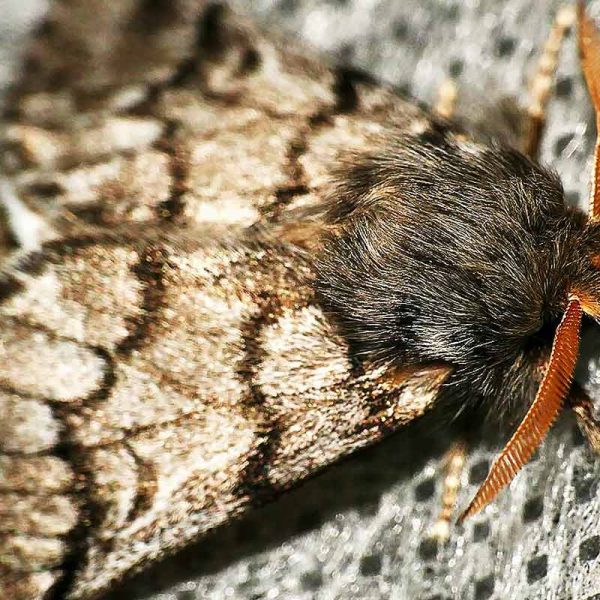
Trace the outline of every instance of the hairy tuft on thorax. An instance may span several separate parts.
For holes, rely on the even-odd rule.
[[[491,413],[522,411],[526,405],[512,406],[515,398],[522,402],[532,398],[539,378],[536,372],[549,351],[553,333],[566,304],[570,283],[591,277],[585,256],[589,234],[582,214],[565,208],[562,187],[557,177],[509,147],[480,145],[452,132],[444,123],[439,123],[414,135],[401,134],[380,152],[347,161],[329,205],[327,217],[333,229],[318,260],[318,290],[323,302],[342,328],[358,358],[404,364],[443,361],[454,365],[454,378],[447,384],[460,409],[464,402],[485,403]]]

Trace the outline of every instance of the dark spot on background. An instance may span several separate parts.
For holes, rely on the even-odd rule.
[[[282,0],[279,5],[280,9],[284,12],[287,13],[291,13],[295,12],[298,7],[298,0]]]
[[[494,591],[494,579],[493,575],[489,575],[475,583],[475,595],[474,593],[475,600],[485,600],[491,597]]]
[[[575,476],[574,477],[575,499],[577,503],[581,503],[588,502],[593,499],[595,495],[596,483],[589,474],[585,475],[578,472],[579,477]]]
[[[393,25],[393,31],[394,37],[398,40],[404,40],[408,37],[410,30],[408,23],[402,19],[398,19]]]
[[[530,560],[527,564],[527,580],[530,584],[546,576],[547,572],[547,555],[541,555]]]
[[[421,502],[425,501],[430,498],[434,494],[435,490],[435,481],[432,479],[427,479],[417,485],[414,492],[416,501]]]
[[[366,576],[373,576],[377,575],[381,572],[382,564],[382,559],[380,555],[376,554],[372,554],[363,557],[360,562],[360,571],[361,575]]]
[[[436,557],[438,552],[438,544],[436,540],[432,538],[426,538],[420,543],[418,552],[420,557],[424,560],[430,560]]]
[[[451,22],[455,21],[458,19],[460,12],[460,4],[454,4],[450,6],[449,6],[446,11],[446,19]]]
[[[580,543],[579,550],[579,557],[582,562],[596,559],[600,553],[600,536],[596,535],[589,538]]]
[[[323,576],[321,570],[313,570],[303,573],[301,576],[301,584],[304,590],[309,591],[313,591],[318,589],[322,586],[323,582]]]
[[[526,503],[523,509],[523,522],[529,522],[538,519],[542,515],[543,511],[543,498],[540,496],[536,496],[536,497],[529,499]]]
[[[499,58],[503,58],[511,56],[513,54],[516,47],[516,43],[514,39],[510,37],[505,36],[500,38],[496,41],[495,48],[495,53]]]
[[[461,74],[464,68],[464,64],[462,60],[459,59],[455,59],[450,62],[448,70],[449,75],[453,78],[458,78]]]
[[[573,83],[571,77],[562,77],[556,82],[555,89],[555,93],[557,97],[563,98],[567,98],[571,96],[573,88]]]
[[[489,462],[486,460],[481,460],[471,467],[469,474],[469,483],[472,485],[477,485],[483,482],[488,474],[489,468]]]
[[[490,533],[489,523],[485,522],[481,522],[483,523],[478,523],[474,526],[473,531],[473,541],[476,542],[486,540]]]

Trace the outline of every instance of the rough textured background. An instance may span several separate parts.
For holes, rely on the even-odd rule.
[[[447,442],[437,434],[428,435],[420,428],[401,434],[337,466],[277,502],[144,574],[114,594],[113,598],[194,599],[363,598],[428,599],[600,599],[600,466],[582,442],[567,414],[543,446],[538,459],[525,469],[495,504],[454,532],[450,543],[440,549],[427,540],[427,532],[437,516],[440,503],[440,457]],[[236,1],[269,28],[280,28],[335,56],[394,84],[422,100],[431,101],[440,82],[450,73],[460,82],[463,112],[485,114],[484,108],[503,96],[526,97],[526,84],[559,2],[546,0],[455,0],[258,0],[251,3]],[[558,169],[571,202],[585,200],[593,139],[592,113],[579,73],[573,35],[564,46],[542,159]],[[18,71],[14,62],[28,26],[44,11],[42,0],[0,0],[0,91]],[[459,502],[464,506],[484,476],[499,440],[492,437],[470,455]],[[595,397],[600,399],[600,342],[590,339],[579,377]],[[600,1],[590,4],[591,13],[600,18]]]

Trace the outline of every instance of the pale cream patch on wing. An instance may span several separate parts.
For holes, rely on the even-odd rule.
[[[236,225],[249,226],[257,222],[260,218],[260,214],[256,207],[260,204],[260,200],[254,200],[248,197],[235,196],[221,198],[217,201],[213,200],[192,199],[188,196],[186,205],[184,211],[185,216],[193,222],[201,224],[206,223],[213,223],[217,225]]]
[[[331,107],[335,103],[334,90],[334,77],[331,71],[323,67],[319,61],[312,60],[308,51],[289,44],[285,49],[274,46],[271,41],[266,40],[256,45],[262,61],[261,68],[242,81],[244,104],[261,107],[271,113],[293,116],[309,116],[315,112],[315,107]]]
[[[108,540],[118,531],[127,525],[127,519],[135,500],[138,481],[138,475],[134,458],[126,448],[119,445],[93,450],[89,458],[90,469],[94,474],[94,484],[99,491],[99,496],[105,512],[102,526],[97,534]]]
[[[43,173],[28,173],[17,179],[17,188],[20,196],[31,208],[51,215],[53,211],[67,210],[74,211],[86,210],[98,205],[98,215],[105,222],[144,221],[156,218],[156,207],[169,197],[171,180],[168,157],[163,153],[152,150],[139,152],[134,157],[119,157],[97,164],[54,173],[50,175]]]
[[[61,132],[28,125],[9,125],[5,133],[5,139],[14,154],[15,147],[19,154],[4,159],[10,162],[13,168],[20,168],[34,167],[40,169],[68,168],[87,161],[92,161],[111,154],[145,148],[159,139],[163,131],[163,125],[160,121],[150,118],[120,117],[107,117],[97,124],[84,128]]]
[[[41,401],[26,399],[0,390],[0,452],[18,452],[22,454],[37,453],[50,449],[57,443],[60,429],[59,424],[53,416],[50,407]]]
[[[190,511],[216,503],[226,505],[237,483],[240,473],[245,467],[245,457],[249,456],[257,441],[256,424],[240,415],[228,414],[206,407],[195,416],[171,427],[156,431],[148,435],[141,434],[128,441],[134,452],[142,459],[152,463],[156,472],[156,487],[151,509],[128,527],[125,534],[130,536],[151,525],[157,514],[163,515],[158,521],[178,522],[178,517],[185,518]],[[179,506],[175,506],[173,498],[179,499]]]
[[[23,96],[19,99],[19,110],[22,120],[39,127],[47,127],[51,128],[63,125],[71,119],[76,112],[74,97],[70,90],[63,89],[55,92],[44,92],[30,93]]]
[[[61,571],[56,570],[51,572],[45,571],[34,573],[25,573],[21,572],[11,573],[2,573],[0,570],[0,600],[31,599],[37,600],[45,597],[46,592],[51,588],[61,575]]]
[[[334,117],[332,126],[319,130],[309,138],[306,152],[298,159],[306,174],[310,189],[315,190],[327,185],[331,182],[332,170],[337,167],[340,158],[355,151],[366,152],[380,148],[382,138],[389,130],[389,125],[382,124],[367,117],[363,118],[352,116],[338,115]]]
[[[116,529],[103,531],[103,536],[112,540],[112,550],[107,554],[100,546],[92,546],[89,555],[89,560],[80,578],[81,593],[92,590],[108,576],[120,572],[143,559],[149,559],[170,548],[195,537],[201,532],[224,521],[239,501],[234,495],[235,486],[246,463],[244,459],[252,453],[257,439],[253,423],[240,416],[221,413],[207,407],[194,417],[168,427],[139,433],[127,442],[139,460],[151,464],[155,479],[151,482],[153,487],[146,510],[134,515],[134,521],[127,524],[115,519],[109,523]],[[97,489],[97,501],[110,506],[109,514],[114,515],[131,506],[132,488],[113,488],[107,482]],[[107,452],[122,452],[112,447],[101,451],[103,464],[108,460]]]
[[[127,319],[139,315],[142,295],[141,284],[130,270],[138,261],[138,253],[126,247],[96,245],[78,250],[58,264],[46,264],[40,276],[21,273],[17,275],[24,289],[7,300],[0,307],[0,315],[16,317],[52,330],[58,334],[91,345],[96,345],[111,349],[128,334]]]
[[[238,106],[234,105],[224,108],[222,103],[206,99],[195,89],[177,88],[164,91],[159,101],[158,114],[165,119],[175,120],[181,127],[199,137],[206,138],[225,131],[237,131],[241,133],[251,124],[265,119],[264,113],[254,107]]]
[[[95,352],[70,341],[53,339],[46,333],[6,320],[0,333],[0,362],[3,366],[0,376],[0,383],[25,394],[63,402],[71,402],[84,397],[97,388],[104,375],[105,363]]]
[[[137,353],[132,364],[117,363],[115,370],[116,381],[111,390],[110,396],[101,404],[96,406],[91,410],[83,410],[76,414],[67,415],[66,420],[73,433],[73,437],[83,446],[93,446],[121,440],[129,435],[131,430],[157,425],[197,411],[202,404],[209,399],[205,394],[198,394],[196,389],[182,392],[176,390],[170,382],[167,374],[163,374],[163,365],[155,364]],[[177,384],[176,375],[173,380]]]
[[[363,396],[348,390],[344,384],[352,377],[347,345],[335,334],[319,307],[312,306],[298,310],[288,311],[262,334],[263,348],[266,354],[258,375],[262,390],[267,396],[266,404],[279,420],[281,436],[276,455],[269,465],[269,481],[281,485],[304,477],[314,469],[313,465],[326,464],[344,453],[355,444],[352,433],[368,416],[368,407]]]
[[[241,391],[236,369],[243,355],[243,341],[240,326],[256,310],[252,290],[257,284],[258,273],[240,276],[231,271],[235,268],[248,269],[243,256],[235,251],[227,252],[218,248],[209,252],[201,250],[175,255],[165,275],[165,302],[167,306],[153,331],[152,340],[138,358],[150,367],[156,365],[175,382],[203,401],[233,407],[238,405]]]
[[[223,131],[207,140],[200,137],[190,140],[190,160],[187,186],[190,191],[183,196],[188,207],[186,211],[191,217],[196,213],[194,206],[196,202],[204,203],[212,202],[218,207],[225,203],[243,208],[243,212],[247,213],[274,200],[274,194],[277,188],[286,184],[289,178],[287,171],[288,155],[288,147],[297,134],[294,124],[264,118],[250,123],[240,131]]]
[[[238,39],[232,39],[226,56],[206,66],[202,72],[202,87],[209,90],[212,94],[227,98],[236,98],[239,103],[252,108],[258,108],[279,116],[310,116],[318,106],[328,107],[333,105],[335,101],[333,92],[334,77],[331,71],[323,66],[319,61],[311,59],[306,49],[296,47],[288,40],[281,43],[279,47],[270,40],[263,38],[256,32],[252,32],[253,48],[259,57],[260,63],[254,71],[245,73],[245,77],[240,77],[240,67],[247,54],[247,47],[240,47]]]
[[[59,539],[15,534],[0,537],[0,566],[12,570],[26,572],[51,568],[59,566],[63,559],[66,548],[64,541]]]
[[[128,430],[160,423],[202,410],[205,404],[226,406],[237,411],[243,391],[237,372],[237,366],[243,356],[243,339],[240,327],[254,306],[251,294],[252,277],[248,277],[245,285],[232,276],[231,271],[237,261],[244,261],[242,254],[220,250],[187,252],[180,248],[180,253],[171,255],[163,276],[163,307],[149,326],[142,347],[133,351],[127,360],[118,362],[115,369],[116,381],[108,398],[92,411],[83,411],[67,418],[81,444],[90,445],[121,439]]]
[[[328,403],[337,398],[335,389],[348,379],[351,367],[347,347],[341,338],[336,335],[326,321],[321,310],[315,306],[310,306],[297,310],[286,310],[276,323],[265,328],[262,337],[262,344],[266,355],[256,375],[256,380],[264,394],[270,399],[269,404],[276,404],[278,410],[303,410],[311,407],[314,402]],[[310,403],[305,406],[305,399]]]
[[[319,307],[310,306],[305,308],[285,311],[277,321],[264,330],[261,340],[263,349],[266,355],[257,374],[257,379],[273,418],[277,420],[280,434],[275,456],[269,463],[268,477],[272,484],[283,485],[302,479],[321,465],[327,464],[381,436],[380,427],[385,426],[391,430],[422,415],[434,402],[441,384],[448,373],[448,368],[420,367],[403,374],[388,371],[384,368],[368,369],[362,377],[353,373],[346,343],[336,334]]]
[[[57,495],[44,496],[3,493],[0,497],[0,532],[18,532],[23,535],[30,535],[52,537],[64,535],[70,531],[77,523],[78,513],[69,497]]]
[[[53,456],[37,456],[25,457],[0,455],[0,491],[9,491],[45,495],[65,492],[70,489],[74,481],[74,477],[71,468],[65,461]]]

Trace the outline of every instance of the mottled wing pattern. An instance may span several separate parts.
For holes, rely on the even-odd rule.
[[[223,5],[199,1],[149,2],[126,0],[114,4],[98,0],[83,3],[72,0],[55,3],[29,54],[23,78],[9,102],[8,123],[0,140],[0,160],[15,192],[34,212],[43,212],[60,234],[79,232],[84,225],[109,226],[124,222],[142,223],[175,222],[178,226],[209,222],[247,224],[280,219],[285,210],[318,202],[325,190],[331,166],[340,155],[354,149],[366,150],[390,129],[414,126],[415,120],[426,123],[429,117],[417,106],[347,70],[327,68],[290,40],[268,38]]]
[[[261,503],[330,462],[420,415],[432,403],[447,370],[433,366],[406,373],[390,373],[380,368],[358,372],[349,359],[348,349],[312,298],[311,273],[304,256],[281,245],[235,239],[216,241],[205,231],[203,243],[178,240],[76,239],[48,246],[41,255],[31,257],[2,282],[0,349],[0,586],[2,599],[34,598],[53,586],[57,597],[83,598],[96,594],[133,567],[181,545],[255,504]]]
[[[345,153],[372,148],[393,131],[423,132],[431,120],[421,109],[343,69],[328,69],[286,40],[270,40],[219,4],[187,1],[159,2],[57,1],[33,45],[21,81],[8,106],[0,156],[5,201],[17,198],[51,226],[40,235],[48,241],[41,250],[7,263],[0,289],[0,599],[93,597],[131,570],[266,500],[338,458],[417,417],[431,404],[448,371],[434,364],[408,372],[356,367],[345,343],[313,297],[311,257],[269,231],[268,223],[287,222],[295,209],[319,204],[330,191],[332,172]]]

